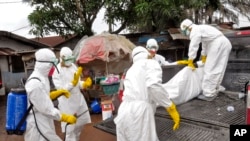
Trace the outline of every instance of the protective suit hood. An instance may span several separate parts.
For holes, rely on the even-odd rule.
[[[157,41],[154,39],[152,38],[148,40],[147,43],[146,47],[149,51],[150,50],[154,48],[157,52],[159,48]]]
[[[43,75],[48,76],[49,73],[54,63],[55,66],[57,62],[57,61],[56,57],[53,51],[49,50],[51,49],[43,48],[45,49],[41,49],[37,51],[36,50],[35,57],[36,61],[35,65],[34,70],[36,70],[42,74]]]
[[[72,50],[68,47],[62,47],[62,49],[60,51],[60,57],[66,56],[64,57],[68,56],[72,56]]]
[[[149,54],[148,50],[141,46],[138,46],[134,48],[132,52],[133,63],[134,62],[135,62],[139,60],[146,59],[147,59],[150,54]]]
[[[190,19],[185,19],[185,21],[184,19],[180,25],[180,28],[182,31],[186,29],[187,28],[191,27],[193,23]]]
[[[190,19],[187,19],[183,20],[180,26],[180,27],[182,34],[186,35],[187,36],[191,35],[190,34],[190,30],[188,29],[192,29],[193,25],[194,27],[195,25]]]
[[[75,61],[75,56],[74,58],[72,50],[68,47],[63,47],[60,52],[60,62],[64,62],[64,65],[67,66],[71,66],[73,62],[74,64]]]

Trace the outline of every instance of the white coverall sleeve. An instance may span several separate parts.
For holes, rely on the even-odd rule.
[[[172,62],[170,63],[167,61],[166,60],[162,66],[169,66],[178,65],[178,63],[176,62]]]
[[[206,50],[207,48],[207,44],[204,42],[202,42],[202,46],[201,55],[206,56],[207,54]]]
[[[199,49],[199,45],[201,42],[201,33],[199,29],[196,29],[200,27],[195,27],[197,28],[192,29],[190,36],[190,40],[189,47],[188,55],[189,59],[193,59],[192,60],[196,58],[198,49]]]
[[[55,120],[57,120],[59,121],[61,117],[60,111],[54,107],[54,106],[49,96],[49,94],[44,88],[43,84],[38,80],[34,80],[36,79],[28,81],[25,87],[26,90],[29,98],[29,101],[33,104],[33,108],[39,112],[50,117]]]
[[[166,60],[164,56],[157,54],[156,57],[156,59],[154,60],[159,61],[160,65],[162,66],[166,66],[177,65],[177,63],[170,63],[167,61]]]
[[[169,97],[169,95],[163,86],[162,81],[162,70],[160,65],[153,60],[149,60],[147,66],[149,68],[145,68],[147,69],[146,84],[147,89],[148,87],[149,95],[154,102],[157,103],[165,108],[171,106],[172,102]]]
[[[73,84],[72,83],[68,83],[67,85],[64,84],[68,82],[64,82],[62,79],[62,76],[60,75],[62,75],[66,72],[62,72],[62,71],[61,67],[58,66],[57,68],[59,69],[59,73],[56,71],[54,72],[52,76],[54,84],[57,90],[58,89],[65,89],[69,91],[73,88]],[[72,78],[73,80],[73,77]]]

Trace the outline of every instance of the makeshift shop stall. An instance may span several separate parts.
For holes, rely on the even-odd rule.
[[[129,68],[132,64],[131,53],[135,45],[123,36],[115,34],[103,33],[93,36],[87,37],[83,37],[77,44],[73,52],[76,57],[76,63],[84,69],[89,69],[92,73],[93,85],[88,91],[90,98],[93,92],[94,98],[99,98],[103,101],[108,100],[115,95],[117,95],[120,84],[120,77],[125,69]]]

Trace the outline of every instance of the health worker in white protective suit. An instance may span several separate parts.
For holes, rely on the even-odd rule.
[[[69,98],[70,94],[67,90],[61,89],[54,91],[50,92],[50,86],[49,82],[48,75],[50,71],[56,64],[58,62],[54,53],[49,49],[40,49],[35,53],[35,57],[36,61],[35,63],[34,70],[26,82],[25,87],[27,93],[29,104],[33,103],[33,107],[27,118],[27,126],[26,131],[24,135],[24,141],[61,141],[61,139],[56,133],[54,124],[54,120],[61,121],[67,123],[72,124],[76,122],[76,118],[73,114],[69,115],[61,112],[57,109],[53,105],[52,101],[61,96],[65,98]]]
[[[66,112],[71,114],[75,114],[77,116],[77,120],[76,124],[72,125],[68,125],[65,130],[66,123],[62,123],[61,126],[62,132],[66,132],[66,141],[79,141],[81,132],[85,124],[90,123],[91,121],[90,115],[86,101],[81,92],[80,89],[86,89],[86,88],[91,86],[92,82],[91,78],[87,78],[86,81],[82,81],[81,82],[80,77],[82,73],[82,67],[78,67],[74,64],[75,60],[75,58],[72,53],[72,50],[68,47],[63,47],[60,51],[60,64],[57,65],[59,72],[54,72],[53,76],[52,76],[54,84],[57,89],[66,89],[71,92],[71,96],[68,98],[62,97],[58,98],[58,107],[62,112]]]
[[[150,38],[152,39],[147,40],[146,49],[150,52],[152,59],[157,61],[161,66],[174,65],[176,65],[175,61],[174,63],[170,63],[167,61],[166,61],[165,57],[161,56],[163,55],[157,54],[158,49],[159,51],[159,46],[157,42],[154,38]]]
[[[199,99],[209,101],[213,101],[217,96],[220,89],[220,85],[223,79],[226,68],[228,61],[229,56],[232,46],[229,40],[224,36],[222,32],[217,29],[216,28],[209,25],[198,25],[194,24],[191,20],[187,19],[185,19],[181,24],[180,26],[181,30],[184,35],[189,36],[190,40],[188,55],[189,58],[186,64],[194,70],[195,68],[193,61],[196,57],[198,48],[199,48],[199,44],[202,43],[201,59],[204,64],[204,74],[202,82],[202,94],[198,96]],[[183,61],[179,61],[182,62],[183,64]]]
[[[162,70],[160,65],[154,60],[148,58],[150,55],[148,51],[143,47],[138,47],[134,48],[132,52],[133,64],[128,70],[125,77],[124,82],[124,90],[123,101],[119,107],[117,116],[114,120],[116,125],[116,129],[117,141],[159,141],[156,131],[155,118],[154,116],[156,108],[156,103],[161,106],[165,107],[167,111],[172,118],[174,122],[173,130],[178,129],[180,122],[180,117],[175,105],[169,98],[169,96],[162,84]]]

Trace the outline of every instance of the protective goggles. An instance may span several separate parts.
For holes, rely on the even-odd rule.
[[[58,73],[59,73],[59,71],[57,67],[57,65],[59,62],[60,61],[56,58],[55,58],[50,61],[36,60],[37,62],[46,63],[50,63],[56,68]]]
[[[57,58],[55,58],[50,61],[36,60],[37,62],[48,63],[52,63],[55,67],[59,62]]]
[[[147,49],[150,50],[157,50],[157,47],[155,46],[148,46]]]

